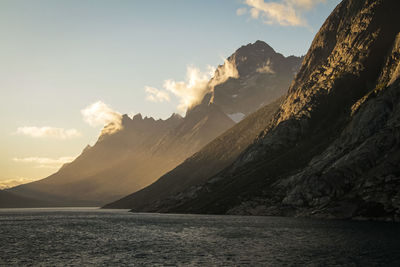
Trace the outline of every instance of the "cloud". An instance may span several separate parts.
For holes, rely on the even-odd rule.
[[[15,162],[22,163],[32,163],[37,164],[35,168],[58,168],[62,165],[66,163],[72,162],[75,158],[73,157],[62,157],[54,159],[45,157],[27,157],[25,158],[13,158],[14,163]]]
[[[1,190],[14,187],[19,185],[29,183],[37,180],[38,179],[24,178],[13,178],[15,179],[10,179],[0,180],[0,190]]]
[[[199,103],[207,93],[212,91],[216,85],[224,82],[231,77],[239,78],[239,75],[235,63],[227,60],[225,60],[223,65],[219,66],[216,70],[213,66],[207,66],[206,71],[202,71],[198,68],[191,65],[187,66],[185,81],[176,81],[173,79],[164,80],[163,86],[164,90],[159,90],[152,87],[146,86],[145,89],[148,94],[146,99],[153,102],[162,102],[171,100],[168,91],[179,99],[179,103],[177,108],[180,113],[184,113],[190,108]]]
[[[230,78],[237,78],[240,76],[236,67],[236,63],[234,61],[230,61],[226,59],[224,59],[224,64],[219,66],[214,73],[214,75],[211,81],[210,80],[210,84],[213,88],[216,86],[224,82]]]
[[[239,8],[236,10],[236,14],[239,16],[241,16],[247,13],[247,8]]]
[[[187,68],[186,77],[185,81],[180,81],[178,82],[172,79],[165,80],[163,86],[167,91],[172,93],[179,98],[179,104],[177,108],[181,112],[185,112],[189,108],[199,103],[206,93],[207,93],[212,89],[208,86],[208,82],[212,76],[215,68],[208,66],[208,71],[204,72],[197,68],[193,66],[188,66]]]
[[[81,134],[78,130],[74,129],[68,129],[51,127],[47,126],[43,127],[25,126],[23,127],[18,127],[16,133],[16,134],[20,135],[24,135],[36,138],[48,138],[65,139],[69,139],[79,137],[81,136]]]
[[[165,91],[159,90],[156,88],[147,86],[146,85],[145,90],[147,94],[146,98],[148,101],[155,102],[168,102],[170,101],[170,97],[168,93]]]
[[[266,2],[263,0],[245,0],[244,3],[250,7],[249,13],[252,18],[257,19],[261,18],[265,24],[277,24],[283,26],[299,26],[308,27],[307,21],[303,18],[302,14],[306,11],[311,9],[317,5],[321,3],[325,3],[327,0],[288,0],[272,1]],[[237,10],[237,15],[243,15],[243,8],[241,11]]]
[[[325,0],[287,0],[284,2],[286,2],[298,8],[305,10],[309,10],[313,8],[315,6],[321,3],[325,3],[327,1]]]
[[[122,125],[121,122],[122,116],[119,112],[115,111],[109,106],[101,101],[98,101],[86,107],[85,109],[81,110],[81,113],[85,122],[87,122],[90,126],[95,127],[100,126],[104,126],[104,129],[102,130],[102,134],[111,134],[117,131],[122,129]]]

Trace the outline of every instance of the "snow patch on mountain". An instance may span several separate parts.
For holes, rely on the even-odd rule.
[[[240,122],[245,116],[245,114],[241,113],[234,113],[232,114],[227,114],[229,118],[230,118],[236,123]]]

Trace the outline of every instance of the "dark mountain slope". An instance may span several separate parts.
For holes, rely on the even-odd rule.
[[[400,219],[400,200],[399,123],[399,39],[400,25],[396,16],[400,10],[400,2],[395,0],[344,0],[332,13],[317,34],[298,74],[291,86],[288,94],[269,127],[262,132],[255,142],[240,155],[235,162],[188,194],[181,193],[185,198],[159,207],[159,211],[201,213],[226,213],[235,214],[331,216],[342,218],[362,216]]]
[[[166,205],[167,202],[177,201],[183,196],[174,196],[176,194],[187,188],[197,185],[205,181],[211,176],[222,170],[225,167],[232,163],[239,154],[254,141],[257,136],[268,124],[284,98],[281,98],[250,115],[245,119],[208,144],[173,170],[163,176],[151,185],[135,193],[113,203],[106,205],[106,208],[132,208],[143,211],[159,211],[160,205]],[[173,195],[172,199],[167,198]]]

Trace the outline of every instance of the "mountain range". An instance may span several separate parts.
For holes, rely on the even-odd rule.
[[[400,26],[397,16],[400,7],[400,2],[396,0],[343,0],[327,19],[315,37],[299,71],[284,97],[266,106],[249,116],[149,186],[106,206],[114,208],[130,208],[136,211],[220,214],[298,216],[308,216],[328,218],[369,218],[400,221]],[[233,105],[227,104],[223,109],[228,110]]]
[[[184,117],[176,114],[165,120],[157,120],[137,114],[131,118],[124,114],[121,119],[121,130],[115,132],[107,130],[109,126],[105,127],[95,145],[86,147],[74,161],[65,165],[55,173],[44,179],[5,190],[15,197],[19,196],[35,200],[41,206],[100,206],[146,187],[167,172],[171,170],[235,124],[262,106],[276,100],[285,93],[293,78],[299,69],[302,58],[293,56],[286,57],[276,52],[263,41],[257,42],[243,46],[236,51],[217,68],[214,75],[204,89],[205,93],[203,98],[188,109]]]

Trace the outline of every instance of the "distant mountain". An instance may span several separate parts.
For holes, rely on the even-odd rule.
[[[13,179],[0,180],[0,190],[2,190],[10,188],[23,184],[30,182],[36,181],[35,180],[35,179],[17,178]]]
[[[42,180],[12,188],[7,191],[32,198],[40,199],[58,206],[97,206],[116,200],[128,194],[139,190],[150,184],[162,175],[171,170],[226,130],[232,127],[235,123],[261,106],[275,100],[285,92],[293,78],[301,63],[302,58],[292,56],[287,58],[277,53],[264,42],[259,41],[240,48],[221,65],[217,69],[214,76],[208,83],[210,93],[206,95],[202,101],[189,109],[185,117],[174,114],[166,120],[156,120],[136,114],[132,119],[125,114],[122,119],[122,130],[111,134],[104,130],[94,146],[85,148],[81,155],[72,162],[64,166],[56,173]],[[262,69],[270,68],[269,72]],[[248,84],[245,90],[243,84]]]
[[[183,188],[179,185],[189,181],[207,166],[200,158],[202,153],[208,153],[206,147],[152,185],[109,206],[133,208],[138,211],[233,214],[308,216],[335,218],[376,218],[400,221],[400,26],[398,22],[399,0],[343,0],[330,15],[317,34],[289,91],[279,108],[270,110],[274,114],[258,114],[265,117],[264,128],[249,144],[235,160],[229,160],[230,164],[205,173],[201,178]],[[230,143],[230,139],[213,141],[215,152],[228,146],[238,146],[241,142]],[[154,196],[160,183],[179,188],[159,197]],[[249,116],[240,124],[251,124]],[[223,153],[214,160],[224,162]],[[240,132],[237,124],[232,130]]]
[[[198,185],[206,181],[211,177],[232,163],[257,137],[260,132],[265,129],[282,102],[283,96],[274,102],[262,108],[231,128],[208,144],[203,148],[174,169],[166,174],[149,186],[135,193],[105,206],[105,208],[131,208],[142,211],[156,211],[161,212],[174,202],[181,199],[183,195],[191,194],[191,191],[196,190]],[[180,193],[189,188],[188,192]]]
[[[106,134],[101,135],[93,147],[87,146],[80,156],[54,174],[45,179],[15,187],[8,190],[25,196],[53,202],[57,206],[74,205],[84,205],[95,206],[103,202],[122,195],[130,188],[145,186],[150,178],[161,174],[174,166],[174,158],[169,159],[160,155],[153,155],[150,149],[156,141],[160,139],[184,119],[178,115],[172,115],[169,119],[156,121],[152,118],[144,118],[139,114],[131,118],[125,115],[122,119],[123,130],[110,135]]]
[[[0,208],[22,208],[39,207],[37,206],[44,207],[50,207],[51,203],[46,202],[46,201],[29,198],[10,192],[4,191],[5,190],[0,190]]]

